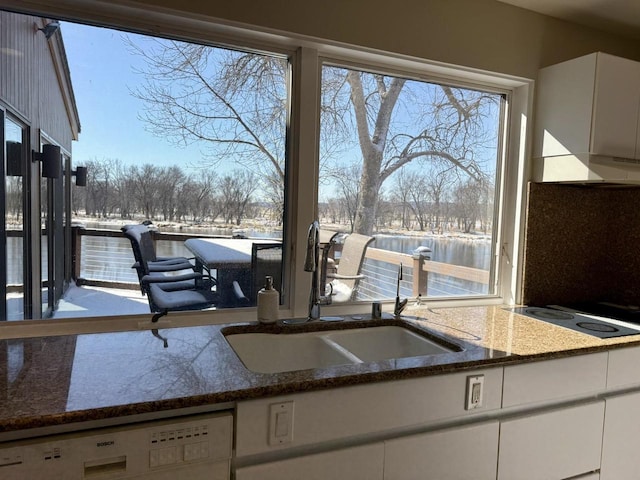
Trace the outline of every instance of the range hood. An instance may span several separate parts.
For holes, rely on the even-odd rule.
[[[583,154],[563,155],[539,158],[533,159],[533,181],[541,182],[581,183],[596,184],[600,183],[640,185],[640,160],[590,154]]]

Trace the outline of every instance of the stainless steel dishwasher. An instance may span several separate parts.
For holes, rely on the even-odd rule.
[[[82,479],[171,480],[185,479],[194,480],[224,480],[230,478],[230,463],[232,447],[233,416],[230,412],[197,415],[65,434],[0,444],[0,477],[4,480],[78,480]]]

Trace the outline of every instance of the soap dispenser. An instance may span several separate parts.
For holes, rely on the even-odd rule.
[[[257,295],[257,311],[258,321],[261,323],[273,323],[278,320],[279,300],[279,293],[273,286],[273,276],[265,276],[265,287],[259,291]]]

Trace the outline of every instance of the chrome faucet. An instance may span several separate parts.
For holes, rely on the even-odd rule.
[[[407,305],[408,299],[400,300],[400,283],[403,278],[403,267],[402,263],[400,263],[397,277],[397,281],[396,296],[394,310],[394,316],[399,316]]]
[[[309,311],[307,320],[311,321],[320,319],[320,305],[329,305],[331,302],[331,295],[325,295],[325,286],[320,284],[319,279],[323,269],[324,259],[321,266],[320,256],[319,235],[320,228],[319,223],[316,219],[309,227],[306,249],[306,254],[304,266],[304,270],[308,272],[312,272],[312,283],[309,301]]]

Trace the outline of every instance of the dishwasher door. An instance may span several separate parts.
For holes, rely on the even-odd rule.
[[[148,422],[119,427],[113,427],[0,444],[0,478],[4,480],[110,480],[114,479],[133,480],[226,480],[230,478],[230,466],[232,443],[233,416],[231,412],[224,412]]]

